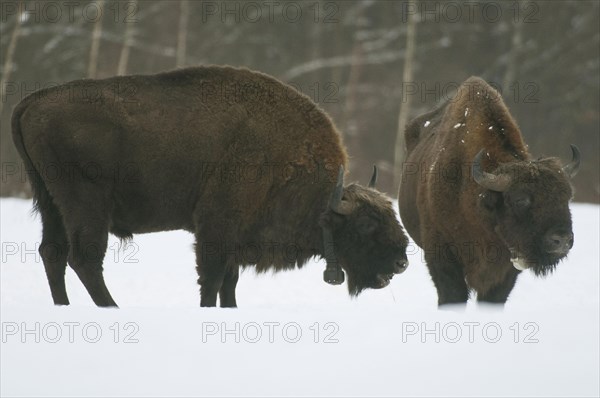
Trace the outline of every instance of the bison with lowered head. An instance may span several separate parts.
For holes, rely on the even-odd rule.
[[[104,282],[102,265],[109,232],[123,239],[141,233],[181,229],[194,233],[202,306],[215,306],[219,295],[222,307],[236,307],[235,291],[240,266],[255,265],[258,271],[290,269],[304,265],[311,256],[327,258],[326,281],[341,284],[342,268],[348,275],[348,289],[353,296],[367,288],[381,288],[407,267],[405,252],[407,241],[388,198],[371,187],[342,183],[348,159],[339,134],[329,117],[307,97],[271,77],[250,70],[215,66],[190,68],[147,76],[128,76],[97,80],[79,80],[31,94],[15,107],[12,120],[13,140],[28,170],[37,210],[42,214],[43,234],[40,251],[55,304],[69,304],[64,277],[67,262],[74,270],[98,306],[117,306]]]
[[[569,179],[575,175],[579,166],[579,151],[572,145],[573,161],[563,167],[557,158],[532,159],[518,127],[498,93],[482,79],[471,77],[460,86],[455,98],[431,112],[416,118],[407,125],[405,135],[408,157],[404,166],[399,198],[400,214],[407,232],[424,251],[425,260],[438,293],[438,304],[467,302],[470,290],[475,290],[479,301],[505,303],[521,271],[529,268],[537,275],[547,275],[574,245],[569,204],[573,194]]]

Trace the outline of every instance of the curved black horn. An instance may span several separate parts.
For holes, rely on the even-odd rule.
[[[497,175],[483,171],[481,165],[481,159],[486,149],[482,149],[475,157],[473,162],[472,169],[472,174],[475,181],[476,182],[483,187],[490,190],[500,192],[506,191],[511,184],[511,180],[510,176],[503,174]]]
[[[335,212],[339,214],[346,215],[351,213],[352,207],[349,202],[342,200],[344,189],[344,169],[343,165],[340,165],[338,176],[335,188],[330,198],[329,205],[331,209]]]
[[[370,188],[375,188],[377,180],[378,174],[378,170],[376,166],[377,165],[373,165],[373,173],[368,186]]]
[[[581,157],[580,152],[577,146],[572,144],[570,145],[572,152],[572,159],[570,163],[566,165],[562,168],[563,172],[570,178],[572,178],[578,173],[580,165]]]

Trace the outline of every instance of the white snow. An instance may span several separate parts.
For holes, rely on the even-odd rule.
[[[424,123],[424,127],[428,127],[430,125],[430,121],[427,121]]]
[[[461,126],[463,124],[460,123],[458,123],[454,125],[453,128],[455,129]]]
[[[53,307],[42,264],[33,250],[41,235],[40,220],[29,215],[30,201],[3,198],[0,202],[2,261],[0,269],[0,305],[2,326],[0,396],[426,396],[599,396],[599,206],[573,203],[575,245],[568,257],[548,279],[537,279],[528,270],[521,275],[504,311],[470,302],[466,309],[437,310],[435,291],[422,258],[422,251],[411,244],[409,251],[410,266],[404,274],[395,276],[388,288],[366,291],[356,299],[349,298],[345,286],[332,287],[322,281],[324,261],[313,261],[302,270],[256,276],[250,269],[242,274],[237,288],[239,309],[200,309],[191,234],[176,232],[134,236],[134,245],[117,251],[118,241],[111,237],[105,261],[105,279],[120,309],[97,309],[72,271],[67,269],[67,287],[72,306]]]

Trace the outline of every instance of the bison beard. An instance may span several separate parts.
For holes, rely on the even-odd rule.
[[[569,180],[577,173],[580,161],[579,149],[572,145],[573,161],[564,167],[557,158],[532,159],[522,138],[521,133],[499,94],[480,78],[470,78],[460,86],[455,98],[436,109],[413,120],[407,125],[405,135],[408,155],[403,174],[399,197],[400,214],[407,232],[424,251],[428,268],[437,290],[439,304],[467,302],[471,290],[476,291],[478,300],[497,303],[506,301],[521,271],[530,268],[539,276],[548,275],[567,254],[573,245],[571,218],[568,204],[573,194]]]
[[[373,188],[342,182],[348,159],[339,134],[329,117],[307,97],[272,77],[245,69],[215,66],[190,68],[146,76],[127,76],[98,80],[80,80],[36,92],[17,104],[12,117],[13,140],[29,174],[36,208],[41,214],[43,229],[40,251],[55,304],[69,304],[64,281],[65,267],[70,264],[98,306],[116,306],[104,282],[102,267],[108,233],[129,239],[133,234],[182,229],[194,234],[202,306],[215,306],[219,295],[221,307],[236,307],[235,290],[241,266],[253,265],[258,272],[302,267],[312,256],[326,257],[336,275],[325,274],[331,282],[339,282],[340,266],[347,274],[349,291],[353,296],[366,288],[380,288],[395,274],[405,270],[407,241],[388,198]],[[247,248],[260,248],[259,255],[249,256]],[[48,172],[49,167],[59,172],[60,179]],[[293,256],[285,251],[293,246]]]

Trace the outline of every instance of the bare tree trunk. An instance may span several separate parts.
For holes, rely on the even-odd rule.
[[[134,22],[130,22],[126,24],[124,40],[119,59],[119,62],[117,70],[117,75],[124,75],[127,73],[127,69],[130,52],[133,40],[134,26]],[[133,3],[133,7],[137,9],[137,0],[132,0],[131,3]]]
[[[103,18],[101,14],[104,9],[104,0],[100,0],[96,2],[96,6],[99,11],[98,19],[95,21],[94,26],[90,51],[88,69],[88,78],[95,78],[97,73],[98,54],[99,52],[100,41],[102,33],[102,22]]]
[[[513,27],[513,31],[511,47],[508,56],[507,65],[502,88],[503,92],[509,92],[511,84],[515,81],[517,66],[519,55],[522,50],[523,41],[522,38],[522,23],[519,17],[514,22]],[[521,4],[519,0],[517,0],[516,5],[520,10]]]
[[[352,42],[351,62],[349,67],[348,78],[345,88],[345,99],[342,123],[343,123],[344,139],[349,152],[353,154],[354,160],[350,165],[352,174],[358,178],[362,171],[370,170],[370,167],[366,167],[358,161],[361,159],[368,159],[363,146],[360,141],[359,126],[359,121],[357,116],[358,94],[358,87],[360,80],[363,67],[364,49],[360,40],[354,35]],[[363,9],[360,7],[354,18],[359,19],[363,16]]]
[[[308,59],[320,59],[322,50],[321,52],[322,41],[321,39],[323,32],[321,20],[317,23],[310,24],[312,25],[312,37],[309,38],[309,42],[311,45],[310,52],[308,53],[310,58]],[[316,0],[313,5],[314,7],[318,7],[317,10],[321,10],[323,6],[322,0]]]
[[[330,74],[331,78],[331,82],[338,85],[341,92],[342,88],[342,79],[343,73],[345,66],[340,65],[332,68]],[[335,33],[333,39],[334,46],[344,49],[344,36],[342,28],[341,23],[336,23],[334,29]],[[331,43],[325,51],[331,51]],[[344,132],[341,132],[342,136],[344,136]]]
[[[352,57],[346,90],[345,112],[344,121],[346,134],[356,136],[358,132],[353,124],[352,120],[356,115],[357,95],[357,87],[360,81],[360,76],[362,67],[363,49],[361,44],[357,39],[353,46]]]
[[[16,17],[17,19],[15,23],[7,51],[4,65],[2,71],[2,77],[0,80],[0,92],[3,93],[6,85],[10,78],[12,70],[12,66],[14,58],[14,55],[22,21],[22,17],[19,12]],[[0,97],[0,116],[2,113],[4,102],[3,94],[1,99]]]
[[[404,102],[404,94],[400,106],[398,120],[398,126],[395,146],[394,159],[394,189],[396,190],[400,183],[402,172],[402,166],[405,159],[406,152],[404,138],[404,132],[405,126],[408,120],[411,104],[411,96],[407,96]],[[413,81],[413,68],[415,47],[416,35],[416,18],[414,13],[408,13],[405,57],[403,71],[402,82],[407,83]]]
[[[22,17],[20,9],[16,16],[15,25],[12,32],[6,53],[2,70],[2,75],[0,79],[0,115],[1,117],[4,106],[4,102],[8,100],[8,96],[5,98],[6,85],[10,82],[11,75],[13,70],[14,57],[22,23]],[[3,161],[3,170],[5,165],[18,165],[19,170],[23,170],[23,165],[16,153],[12,144],[10,128],[10,117],[3,119],[0,117],[0,121],[4,121],[3,126],[7,126],[7,128],[0,129],[0,156]],[[12,196],[21,195],[27,192],[27,185],[23,179],[18,175],[11,175],[7,173],[0,182],[0,196]]]
[[[189,4],[188,0],[180,0],[180,8],[179,23],[177,43],[176,56],[176,66],[180,67],[184,66],[186,61],[187,39],[187,32],[189,9]]]

